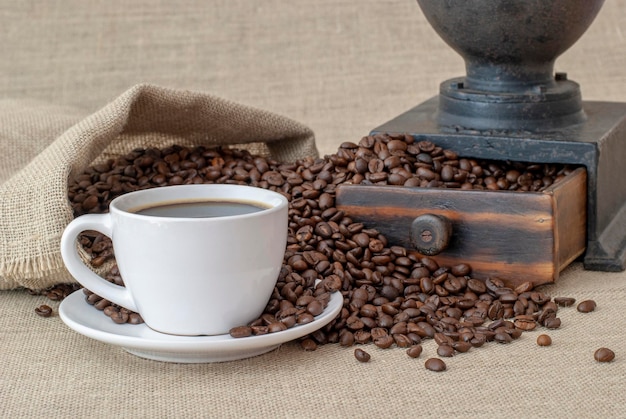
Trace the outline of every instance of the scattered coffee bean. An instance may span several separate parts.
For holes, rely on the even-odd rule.
[[[462,353],[468,352],[471,349],[472,345],[471,343],[464,341],[455,341],[452,345],[452,346],[457,352]]]
[[[569,307],[573,305],[576,301],[576,299],[575,298],[567,297],[554,297],[554,302],[558,305],[562,307]]]
[[[273,333],[280,332],[286,330],[287,330],[288,327],[282,322],[278,321],[271,323],[267,326],[268,330],[269,333]]]
[[[347,347],[352,346],[355,342],[354,335],[351,331],[344,329],[339,333],[339,345]]]
[[[613,361],[615,357],[615,353],[611,350],[607,348],[600,348],[595,351],[594,355],[594,359],[599,362],[609,362]]]
[[[229,332],[230,336],[234,338],[238,338],[247,337],[252,335],[252,328],[249,326],[239,326],[237,327],[231,328]]]
[[[454,348],[449,345],[445,344],[443,345],[439,345],[437,349],[437,353],[439,356],[446,357],[450,357],[454,356]]]
[[[552,344],[552,340],[550,336],[545,334],[542,334],[537,337],[537,344],[540,346],[549,346]]]
[[[316,350],[318,345],[317,344],[313,339],[309,338],[306,338],[300,341],[300,347],[306,351],[312,351]]]
[[[588,313],[594,311],[596,307],[596,305],[595,301],[591,300],[584,300],[577,305],[577,310],[582,313]]]
[[[119,324],[123,324],[128,322],[129,317],[130,317],[128,312],[123,310],[119,310],[109,317],[116,323]]]
[[[420,356],[422,352],[423,348],[420,344],[415,344],[417,345],[413,345],[406,350],[407,355],[412,358],[416,358]]]
[[[369,353],[359,348],[358,348],[354,350],[354,355],[357,360],[364,363],[370,361],[371,357]]]
[[[560,318],[556,317],[552,317],[552,318],[545,319],[543,325],[548,329],[557,329],[561,326],[561,322]]]
[[[140,324],[144,323],[143,319],[140,314],[132,312],[129,315],[128,323],[133,324]]]
[[[42,317],[49,317],[53,314],[53,309],[49,306],[44,304],[42,305],[41,305],[35,309],[35,313]]]
[[[441,372],[446,370],[446,365],[444,361],[438,358],[430,358],[425,361],[425,368],[431,371],[437,372]]]

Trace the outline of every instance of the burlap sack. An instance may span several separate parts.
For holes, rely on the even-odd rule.
[[[64,266],[59,249],[60,238],[65,227],[74,218],[68,199],[68,178],[101,159],[126,153],[134,148],[151,146],[164,147],[172,144],[245,147],[255,154],[270,156],[280,161],[293,161],[301,157],[317,155],[313,133],[308,127],[288,118],[201,93],[167,89],[151,85],[137,85],[97,112],[80,120],[64,132],[58,132],[70,121],[75,122],[81,113],[71,109],[65,114],[47,112],[46,106],[18,103],[0,102],[0,111],[4,110],[0,128],[1,154],[0,185],[0,289],[10,289],[21,286],[33,289],[42,289],[58,283],[73,281]]]

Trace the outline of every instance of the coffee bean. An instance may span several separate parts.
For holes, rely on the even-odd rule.
[[[613,361],[615,357],[615,353],[611,350],[607,348],[600,348],[595,351],[594,355],[594,359],[599,362],[609,362]]]
[[[419,357],[422,352],[423,348],[420,344],[416,344],[409,347],[406,351],[407,355],[412,358],[416,358]]]
[[[393,334],[392,337],[397,347],[404,348],[410,347],[413,343],[413,342],[407,335],[403,334]]]
[[[318,300],[312,300],[306,307],[307,312],[311,314],[312,316],[316,316],[320,315],[323,311],[324,309],[324,305]]]
[[[514,323],[516,328],[526,331],[534,330],[535,329],[537,325],[533,317],[529,315],[521,315],[516,317]]]
[[[577,305],[577,310],[582,313],[588,313],[594,311],[596,307],[596,305],[595,301],[591,300],[584,300]]]
[[[125,311],[121,310],[118,310],[109,317],[116,323],[119,324],[123,324],[128,322],[129,317],[129,313]]]
[[[446,365],[444,361],[438,358],[430,358],[425,361],[425,368],[431,371],[437,372],[441,372],[446,370]]]
[[[522,293],[531,291],[534,287],[533,283],[529,281],[519,284],[517,287],[516,286],[514,291],[518,294],[522,294]]]
[[[287,330],[288,327],[283,322],[277,321],[278,322],[274,322],[267,325],[268,332],[271,333],[281,332],[282,331]]]
[[[542,334],[538,336],[536,341],[539,346],[549,346],[552,344],[552,340],[550,336],[545,334]]]
[[[140,324],[144,323],[143,319],[140,314],[134,312],[129,314],[128,323],[131,324]]]
[[[463,353],[467,352],[471,349],[472,345],[470,342],[464,341],[457,341],[453,342],[452,347],[458,352]]]
[[[576,302],[575,298],[565,297],[554,297],[554,302],[558,305],[562,307],[567,307],[571,306]]]
[[[497,332],[494,336],[494,340],[499,343],[504,343],[504,344],[512,342],[513,338],[509,333],[503,332]]]
[[[544,327],[548,329],[557,329],[561,326],[561,322],[560,318],[556,317],[552,317],[547,319],[543,322]]]
[[[365,363],[370,361],[371,357],[369,353],[359,348],[355,349],[354,354],[355,358],[360,362],[361,362]]]
[[[454,349],[452,346],[445,344],[441,345],[439,345],[437,349],[437,353],[439,356],[446,357],[450,357],[454,356]]]
[[[300,346],[306,351],[312,351],[316,350],[318,345],[317,344],[313,339],[309,338],[304,339],[300,341]]]
[[[239,326],[230,329],[229,333],[231,337],[236,338],[247,337],[252,335],[252,328],[249,326]]]
[[[35,308],[35,313],[40,316],[43,317],[50,317],[53,313],[53,309],[49,306],[44,304]]]
[[[109,305],[103,309],[104,314],[110,317],[117,313],[119,310],[116,306],[112,305]]]
[[[342,346],[348,347],[353,345],[355,341],[353,332],[343,329],[339,334],[339,344]]]
[[[269,333],[269,329],[268,326],[264,325],[253,325],[251,326],[252,334],[256,336],[268,334]]]
[[[395,337],[396,336],[393,337],[389,335],[384,335],[373,339],[374,344],[378,347],[382,349],[386,349],[390,347],[396,342]],[[401,347],[401,344],[397,346]]]

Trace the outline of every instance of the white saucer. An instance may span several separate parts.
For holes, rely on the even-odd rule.
[[[130,353],[140,357],[159,361],[183,363],[204,363],[229,361],[242,359],[263,354],[276,348],[281,344],[304,336],[324,326],[334,319],[343,306],[343,298],[340,292],[333,293],[325,310],[310,323],[292,327],[284,331],[243,338],[233,338],[229,335],[207,336],[180,336],[164,334],[154,331],[146,325],[117,324],[87,303],[83,291],[79,289],[63,300],[59,308],[59,313],[63,322],[73,330],[90,338],[121,347]]]

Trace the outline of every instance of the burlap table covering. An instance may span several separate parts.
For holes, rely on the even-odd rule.
[[[449,359],[447,372],[438,375],[424,370],[423,361],[436,353],[433,341],[426,343],[421,358],[409,360],[402,349],[381,350],[367,346],[373,360],[367,364],[357,363],[350,349],[328,344],[313,352],[303,352],[296,341],[259,357],[222,364],[186,365],[149,362],[71,331],[56,315],[57,303],[19,291],[0,292],[0,411],[4,417],[97,418],[123,417],[314,418],[448,417],[497,418],[625,418],[626,367],[623,343],[626,326],[626,273],[586,272],[578,261],[563,272],[557,284],[544,289],[551,294],[596,299],[597,311],[583,315],[570,308],[559,311],[564,325],[552,333],[553,346],[541,348],[534,343],[541,330],[529,333],[509,345],[489,345]],[[439,82],[463,73],[463,61],[433,32],[413,0],[277,0],[151,1],[147,0],[92,2],[65,0],[35,1],[0,1],[0,97],[29,104],[31,118],[45,118],[62,113],[69,115],[56,129],[52,139],[135,84],[143,82],[215,94],[294,118],[313,128],[320,154],[334,153],[341,142],[358,140],[367,131],[437,93]],[[626,65],[626,1],[607,1],[593,25],[571,49],[558,59],[555,68],[581,84],[583,99],[625,101]],[[602,345],[614,349],[617,357],[611,365],[593,362],[593,351]],[[49,319],[36,316],[33,309],[43,303],[51,304],[56,314]]]
[[[317,156],[313,133],[309,128],[291,119],[230,101],[209,94],[169,89],[151,85],[137,85],[97,112],[83,119],[56,138],[29,162],[29,157],[46,143],[68,117],[35,118],[23,107],[8,110],[1,126],[3,178],[14,173],[0,185],[0,290],[21,286],[37,290],[68,281],[68,275],[60,255],[60,235],[73,216],[68,197],[68,179],[95,162],[122,155],[138,147],[164,147],[174,144],[184,145],[229,146],[249,149],[252,153],[290,162],[306,156]]]

